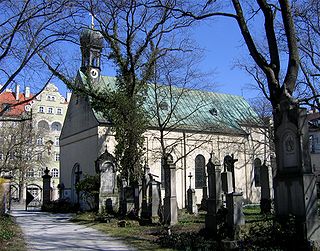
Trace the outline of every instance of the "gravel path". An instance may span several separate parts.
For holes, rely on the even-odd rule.
[[[17,222],[23,231],[28,248],[29,251],[40,250],[57,250],[61,251],[76,250],[121,250],[136,250],[127,246],[118,239],[107,235],[92,228],[82,225],[78,225],[69,221],[71,214],[54,214],[42,212],[30,211],[25,211],[21,209],[14,209],[10,214],[15,217]]]

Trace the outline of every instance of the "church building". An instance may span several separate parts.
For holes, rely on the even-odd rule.
[[[154,179],[160,183],[162,198],[164,194],[164,178],[161,160],[161,137],[158,116],[169,118],[167,125],[163,130],[163,139],[172,156],[176,166],[176,192],[178,207],[183,209],[186,205],[186,194],[189,187],[195,189],[198,204],[200,204],[203,193],[203,188],[206,184],[206,165],[211,155],[221,164],[220,169],[224,171],[223,161],[226,155],[233,156],[237,161],[235,165],[235,188],[237,192],[242,192],[246,201],[256,203],[260,201],[259,173],[258,168],[261,163],[265,163],[270,166],[270,153],[267,134],[268,128],[260,125],[258,116],[243,97],[234,95],[222,94],[200,90],[172,87],[169,92],[167,86],[154,86],[150,84],[146,93],[145,108],[150,119],[148,129],[145,133],[145,161]],[[96,163],[105,152],[113,156],[116,142],[110,121],[92,108],[90,104],[89,98],[73,93],[68,108],[60,138],[60,158],[61,168],[60,184],[63,188],[63,197],[70,199],[73,203],[81,202],[74,185],[86,175],[94,175],[98,172]],[[103,38],[99,32],[88,29],[83,31],[80,38],[82,57],[82,65],[75,80],[77,85],[85,84],[88,79],[101,89],[115,85],[115,78],[101,75],[100,62],[100,57],[103,46]],[[156,93],[155,88],[160,88],[161,99],[155,97]],[[271,167],[269,167],[270,183],[271,188]],[[176,103],[172,111],[172,99]]]

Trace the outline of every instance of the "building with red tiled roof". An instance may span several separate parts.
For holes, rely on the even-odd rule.
[[[16,117],[14,118],[20,117],[25,114],[26,110],[26,106],[33,98],[33,97],[30,93],[30,89],[31,88],[27,87],[25,93],[21,93],[19,85],[17,85],[16,88],[15,92],[13,92],[9,89],[8,89],[4,92],[0,94],[0,114],[3,112],[2,116],[7,117]],[[10,106],[8,109],[5,107]]]
[[[0,144],[0,176],[1,174],[1,166],[4,167],[2,171],[10,170],[15,179],[12,185],[12,193],[15,198],[25,200],[27,189],[35,198],[29,206],[41,206],[42,200],[42,179],[43,171],[48,168],[52,177],[51,182],[51,200],[58,199],[58,191],[57,187],[59,183],[60,169],[60,165],[59,156],[60,152],[59,139],[66,112],[68,105],[68,98],[70,94],[66,98],[60,94],[58,88],[53,84],[49,82],[38,95],[31,94],[30,87],[26,87],[23,93],[19,90],[21,86],[17,85],[14,91],[8,89],[0,94],[0,140],[3,144]],[[8,151],[5,145],[13,139],[21,144],[20,148]],[[24,184],[20,184],[19,177],[16,170],[23,170]],[[17,132],[24,122],[33,126],[25,127],[25,131],[21,131]],[[20,134],[31,135],[22,142]],[[12,162],[4,166],[3,163],[8,160]],[[23,167],[18,166],[23,164]]]

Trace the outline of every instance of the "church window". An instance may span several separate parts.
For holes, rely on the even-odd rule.
[[[48,131],[49,129],[49,125],[47,121],[43,120],[42,120],[38,122],[38,129]]]
[[[260,187],[261,186],[260,179],[260,174],[261,164],[261,160],[258,158],[257,157],[254,161],[254,177],[255,185],[256,187]]]
[[[205,186],[205,159],[203,155],[200,154],[196,156],[195,161],[195,188],[201,188]]]
[[[98,66],[97,63],[97,59],[98,58],[94,57],[92,59],[92,66],[97,67]]]
[[[52,170],[51,168],[51,175],[54,179],[55,178],[59,177],[59,172],[57,168],[53,168]]]
[[[51,126],[52,131],[61,131],[62,125],[61,127],[61,123],[57,122],[53,122]]]
[[[39,113],[44,113],[44,107],[43,106],[39,106]]]

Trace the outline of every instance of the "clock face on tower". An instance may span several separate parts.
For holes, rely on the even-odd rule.
[[[93,79],[97,78],[99,74],[97,69],[91,69],[90,71],[90,75]]]

